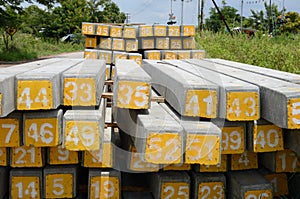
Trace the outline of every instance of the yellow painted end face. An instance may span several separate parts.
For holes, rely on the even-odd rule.
[[[112,168],[113,166],[113,147],[111,143],[104,143],[103,146],[103,150],[84,151],[84,167],[93,168]]]
[[[99,59],[105,60],[106,62],[106,64],[111,64],[112,62],[112,53],[110,52],[101,52],[100,50],[99,55]]]
[[[171,164],[162,168],[164,169],[162,170],[167,171],[172,171],[170,170],[177,171],[187,171],[191,170],[191,164],[188,164],[182,163],[180,164]]]
[[[154,49],[154,45],[155,47],[154,42],[155,44],[154,40],[154,39],[151,38],[149,39],[144,38],[141,40],[142,44],[142,49]]]
[[[288,114],[288,125],[287,125],[289,129],[300,129],[300,98],[297,98],[293,99],[289,99],[288,102],[287,106]]]
[[[169,60],[176,60],[177,58],[177,53],[176,52],[168,51],[169,52],[165,52],[164,55],[164,59]]]
[[[130,54],[129,59],[135,61],[138,65],[142,66],[142,56],[136,55],[131,55]]]
[[[150,133],[148,136],[146,143],[145,158],[146,161],[151,163],[158,164],[177,164],[181,163],[181,158],[183,154],[182,144],[181,139],[182,141],[182,137],[178,134],[172,133]]]
[[[96,38],[92,37],[94,38],[90,37],[87,37],[85,43],[85,47],[88,48],[96,48],[97,46]]]
[[[136,28],[132,27],[124,27],[124,33],[123,37],[125,38],[129,38],[134,39],[137,37],[136,32]]]
[[[95,29],[94,24],[90,23],[83,23],[82,26],[82,34],[85,35],[94,35],[95,33]]]
[[[141,37],[152,37],[153,35],[153,30],[152,26],[140,26],[139,35]]]
[[[253,146],[254,152],[268,152],[279,151],[284,149],[283,136],[282,130],[281,128],[274,125],[256,125],[255,127],[254,125],[253,138]]]
[[[182,48],[182,39],[180,38],[171,38],[170,41],[170,49],[177,50],[181,50]]]
[[[227,170],[227,155],[221,155],[221,164],[215,165],[200,165],[200,172],[226,172]]]
[[[20,147],[12,148],[11,161],[11,166],[14,167],[41,167],[43,166],[42,155],[42,149],[39,147],[30,147],[22,146]]]
[[[115,54],[114,59],[114,64],[115,64],[117,59],[127,59],[127,54],[122,54],[124,53],[120,54]]]
[[[154,26],[154,36],[162,37],[166,37],[167,35],[167,26],[161,26],[158,25]]]
[[[119,199],[120,197],[120,182],[119,178],[110,176],[95,176],[90,178],[89,186],[89,195],[91,199],[95,199],[99,198],[104,199]]]
[[[2,114],[2,93],[0,93],[0,117]]]
[[[87,59],[97,59],[98,57],[98,56],[97,52],[85,51],[84,54],[84,58]]]
[[[248,151],[246,151],[242,154],[235,154],[231,155],[231,170],[242,170],[253,169],[257,169],[258,167],[258,160],[257,153],[255,153]]]
[[[180,26],[168,26],[168,36],[173,37],[180,37],[181,36],[180,33]]]
[[[0,148],[0,166],[8,166],[8,164],[7,157],[8,159],[7,154],[7,148],[1,147]]]
[[[40,199],[41,197],[41,192],[40,188],[41,184],[39,177],[35,176],[12,176],[11,183],[10,188],[11,186],[10,194],[12,199],[22,198],[35,199]]]
[[[145,162],[142,158],[142,156],[143,154],[137,152],[134,146],[132,146],[130,150],[131,154],[130,165],[130,170],[134,171],[145,172],[158,172],[159,170],[159,166],[158,164],[154,164],[147,162]]]
[[[244,195],[244,198],[247,199],[271,199],[273,198],[271,190],[248,190],[250,191],[246,191]]]
[[[96,34],[96,35],[101,36],[109,36],[109,26],[107,25],[97,25]]]
[[[216,118],[217,114],[217,92],[214,90],[188,90],[186,94],[186,99],[185,110],[184,115],[187,116],[199,117],[212,118]]]
[[[192,59],[202,59],[206,58],[206,53],[204,52],[192,52]]]
[[[183,49],[195,49],[196,47],[196,43],[194,38],[184,38],[183,41]]]
[[[110,37],[121,38],[123,33],[122,27],[121,26],[119,27],[111,27],[110,32]]]
[[[159,52],[149,52],[148,55],[148,59],[151,60],[160,60],[161,58],[161,53]]]
[[[259,110],[260,110],[259,98],[259,94],[255,92],[228,92],[227,95],[226,115],[226,119],[227,119],[231,121],[246,121],[257,120],[260,118],[260,114]]]
[[[185,163],[192,164],[198,164],[215,165],[220,163],[220,138],[219,136],[209,135],[187,134],[186,146],[185,153]]]
[[[190,198],[190,187],[188,183],[184,182],[165,182],[167,183],[162,183],[161,192],[161,199],[171,199],[186,198]]]
[[[46,187],[45,192],[46,198],[73,198],[73,192],[77,191],[75,190],[73,190],[73,181],[74,183],[73,175],[71,174],[47,174],[46,177]]]
[[[184,25],[183,28],[183,36],[195,36],[195,26],[193,25]]]
[[[238,126],[234,127],[223,127],[222,130],[222,154],[242,154],[245,150],[245,128],[242,126]]]
[[[276,153],[276,173],[287,172],[296,172],[297,168],[299,168],[299,162],[296,153],[289,149],[284,149],[286,150],[278,151]]]
[[[118,98],[116,99],[117,103],[117,107],[121,108],[140,109],[148,109],[149,107],[149,100],[150,96],[151,88],[150,84],[145,82],[138,82],[124,81],[120,81],[118,87]]]
[[[138,40],[127,40],[126,43],[126,49],[125,49],[127,52],[138,51]]]
[[[169,38],[156,38],[156,49],[161,49],[168,50],[169,48]]]
[[[96,84],[95,79],[91,78],[64,78],[64,98],[63,96],[64,101],[64,105],[69,106],[95,106],[97,105],[96,98],[96,92],[97,94],[96,88]]]
[[[179,61],[181,59],[190,59],[191,58],[189,50],[188,52],[178,52],[177,55],[178,53],[178,57]]]
[[[19,127],[19,123],[18,119],[2,118],[0,120],[0,147],[16,147],[20,146],[20,136]]]
[[[203,182],[199,184],[198,189],[198,198],[215,198],[224,199],[225,197],[225,187],[223,182]]]
[[[275,174],[271,174],[265,175],[265,178],[272,183],[273,187],[274,187],[273,192],[273,196],[275,197],[284,196],[282,195],[287,195],[289,194],[288,185],[287,175],[284,173],[277,173]]]
[[[78,156],[78,152],[74,151],[70,151],[61,147],[62,146],[57,146],[59,147],[50,147],[49,151],[50,149],[49,156],[50,154],[49,160],[49,164],[52,165],[73,164],[77,164],[79,163]]]
[[[95,122],[89,121],[66,121],[65,136],[65,140],[64,144],[65,148],[71,151],[76,151],[95,150],[99,150],[100,148],[100,136],[100,130],[96,121]]]
[[[25,122],[24,136],[25,138],[25,146],[44,147],[53,146],[57,146],[59,143],[60,137],[58,123],[58,119],[56,118],[44,118],[40,119],[26,119]]]
[[[17,95],[17,109],[20,110],[39,110],[52,109],[53,107],[52,85],[52,82],[48,80],[19,80],[18,82]]]
[[[101,38],[100,41],[100,48],[102,49],[111,50],[112,48],[112,42],[111,38]]]
[[[112,46],[112,50],[117,51],[124,51],[125,49],[125,43],[124,39],[113,39]]]

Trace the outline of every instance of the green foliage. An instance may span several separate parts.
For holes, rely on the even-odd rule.
[[[281,32],[286,33],[284,32],[293,33],[300,33],[300,17],[299,13],[295,12],[287,12],[285,16],[285,21],[286,23],[282,26],[280,28]]]
[[[296,73],[300,73],[300,36],[298,35],[281,36],[270,38],[267,36],[263,36],[259,37],[258,35],[252,38],[248,38],[248,36],[243,34],[236,35],[233,39],[229,34],[220,33],[204,32],[201,34],[201,38],[198,34],[196,38],[198,44],[198,48],[206,50],[207,54],[209,58],[220,58],[264,67],[271,68],[284,71]]]
[[[10,45],[8,50],[4,48],[4,47],[0,45],[0,60],[3,61],[13,61],[32,60],[36,59],[36,58],[44,56],[57,54],[65,52],[82,51],[84,48],[82,44],[63,43],[59,42],[57,44],[56,40],[49,41],[45,42],[44,40],[36,38],[28,34],[17,33],[15,37],[15,38]]]

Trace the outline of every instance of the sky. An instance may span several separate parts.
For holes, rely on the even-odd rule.
[[[152,24],[157,23],[162,24],[166,24],[169,18],[169,14],[171,11],[171,0],[112,0],[118,5],[121,11],[125,13],[129,13],[130,17],[129,23],[141,23]],[[198,22],[197,16],[198,8],[198,0],[185,0],[183,6],[183,24],[197,24]],[[260,10],[264,10],[264,4],[263,0],[244,0],[243,12],[243,16],[249,17],[251,13],[250,10],[253,9],[258,11]],[[272,2],[278,5],[279,10],[282,10],[284,4],[287,11],[295,11],[300,13],[300,4],[299,0],[272,0]],[[173,12],[176,16],[177,24],[180,24],[181,18],[181,10],[182,0],[173,0],[172,4]],[[226,0],[227,5],[231,6],[237,9],[240,15],[241,11],[241,4],[242,0]],[[205,0],[204,13],[204,18],[207,18],[209,15],[209,8],[213,6],[212,0]],[[221,5],[222,0],[215,0],[219,7]],[[266,1],[269,3],[269,0]]]

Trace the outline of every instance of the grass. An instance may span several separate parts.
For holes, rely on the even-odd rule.
[[[79,51],[83,50],[84,48],[83,44],[77,44],[57,42],[53,40],[49,41],[46,41],[40,38],[36,38],[32,36],[27,34],[18,33],[13,37],[13,41],[10,41],[9,48],[7,51],[2,40],[0,38],[0,61],[16,61],[33,60],[45,56],[58,54],[66,52],[70,52]]]
[[[200,36],[199,33],[196,37],[198,48],[206,50],[208,58],[220,58],[240,62],[264,67],[295,73],[300,73],[300,35],[285,35],[272,38],[267,37],[262,35],[258,33],[255,37],[250,38],[246,35],[236,35],[232,38],[229,34],[221,33],[203,32]]]

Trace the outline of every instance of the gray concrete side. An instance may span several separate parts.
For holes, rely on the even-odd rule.
[[[183,162],[184,142],[184,138],[183,129],[176,120],[169,115],[158,103],[153,103],[148,115],[137,115],[137,129],[135,137],[135,145],[137,149],[137,152],[145,154],[143,158],[145,161],[157,164],[162,164],[181,163]],[[171,149],[172,149],[172,153],[169,153]]]
[[[63,110],[57,109],[58,110],[31,112],[23,112],[23,134],[22,136],[24,145],[27,146],[42,147],[57,146],[62,143],[63,137],[62,130],[63,132],[62,126]]]
[[[228,66],[235,68],[244,70],[255,73],[260,74],[271,77],[286,81],[293,83],[300,84],[300,75],[286,72],[272,69],[268,68],[261,67],[253,65],[236,62],[222,59],[206,59],[209,61],[220,64]]]
[[[10,171],[9,188],[9,198],[16,198],[12,195],[16,196],[15,192],[18,192],[18,196],[21,198],[26,197],[26,194],[30,198],[42,198],[44,191],[42,173],[42,169],[13,169]],[[34,177],[38,178],[29,183],[27,180],[27,183],[31,184],[31,188],[35,190],[32,190],[28,189],[29,185],[27,185],[28,187],[24,184],[23,183],[23,177]],[[20,190],[17,186],[20,182],[24,188]],[[23,190],[28,190],[28,194],[27,192]],[[22,197],[19,196],[20,192]],[[34,183],[33,185],[30,183]],[[36,191],[38,190],[39,192]]]
[[[167,172],[153,173],[150,177],[150,188],[153,195],[155,199],[166,198],[167,196],[177,198],[182,196],[179,195],[185,195],[186,198],[190,198],[190,185],[191,183],[189,175],[185,172],[165,171]],[[175,185],[176,187],[177,188],[181,190],[181,193],[177,192],[173,191],[175,192],[169,191],[175,189],[174,184],[172,187],[172,183],[181,183],[181,185]]]
[[[52,63],[42,67],[26,72],[16,75],[16,84],[15,89],[17,101],[16,104],[18,110],[28,110],[51,109],[56,109],[60,104],[61,74],[66,70],[79,63],[85,59],[62,59],[58,62]],[[46,83],[41,84],[41,81],[46,82]],[[35,97],[32,93],[37,93]]]
[[[8,187],[9,177],[8,173],[9,175],[9,168],[7,167],[0,167],[0,198],[5,198],[6,195],[7,197],[8,191]]]
[[[201,173],[192,172],[191,175],[191,182],[192,180],[191,187],[191,197],[189,198],[196,199],[206,196],[204,195],[208,193],[208,196],[210,196],[210,198],[226,198],[225,193],[226,195],[226,178],[224,174],[220,173]]]
[[[113,105],[120,108],[141,109],[146,109],[150,108],[151,94],[151,77],[136,63],[132,60],[117,60],[115,71],[114,83],[113,94]]]
[[[300,112],[298,108],[300,99],[300,85],[295,84],[262,75],[246,71],[239,69],[229,67],[224,65],[213,63],[208,61],[196,60],[190,60],[186,62],[196,65],[195,66],[206,68],[241,80],[260,86],[260,88],[261,117],[278,126],[282,128],[295,129],[300,129],[299,111]]]
[[[61,95],[61,104],[75,106],[81,106],[79,105],[88,106],[97,106],[100,104],[101,94],[102,94],[105,80],[106,65],[104,60],[84,60],[84,61],[62,73],[62,81],[61,86],[62,84]],[[72,96],[69,95],[68,91],[72,93]],[[69,90],[70,87],[74,89]],[[68,78],[72,78],[71,80]]]
[[[153,199],[153,197],[151,193],[152,192],[123,192],[123,199]]]
[[[44,189],[43,199],[44,198],[48,198],[51,197],[52,199],[54,194],[58,199],[59,197],[64,198],[73,198],[77,196],[77,191],[78,177],[77,166],[73,166],[67,165],[69,166],[48,166],[43,169],[43,185],[46,186],[50,184],[51,182],[53,189],[53,190],[48,189],[50,190]],[[65,177],[58,178],[54,178],[54,176],[52,176],[58,174],[68,174],[72,176],[71,182],[70,179]],[[56,191],[54,184],[55,182],[60,184],[59,185],[60,189]],[[66,192],[69,190],[71,192]]]
[[[290,149],[296,153],[299,158],[300,156],[300,130],[284,130],[284,147],[288,149]]]
[[[119,171],[113,170],[101,170],[89,169],[88,184],[88,198],[120,198],[121,196],[121,174]],[[100,192],[103,190],[105,192]]]
[[[203,68],[201,68],[183,61],[175,60],[170,60],[168,61],[164,61],[165,64],[166,62],[169,66],[173,66],[181,69],[186,72],[188,72],[215,84],[219,87],[219,109],[218,118],[225,118],[232,121],[245,120],[243,121],[250,120],[255,120],[259,119],[260,115],[259,110],[260,105],[259,100],[259,87],[241,80],[234,78]],[[248,107],[246,107],[246,110],[241,106],[239,112],[231,116],[234,111],[232,106],[234,106],[234,100],[230,93],[238,93],[245,96],[241,99],[236,96],[234,98],[238,99],[241,105],[247,98],[251,98],[255,104],[254,106],[255,108],[252,112],[248,113]]]
[[[23,116],[21,112],[16,111],[9,114],[9,115],[3,118],[0,118],[0,122],[3,124],[0,126],[0,130],[2,134],[6,134],[5,139],[12,129],[13,131],[11,135],[8,140],[0,140],[0,147],[17,147],[22,145],[22,141],[23,123]]]
[[[201,117],[214,118],[217,116],[218,87],[216,85],[197,76],[160,62],[161,61],[144,60],[143,67],[145,71],[149,73],[152,78],[153,84],[154,89],[162,96],[166,99],[166,100],[180,115],[187,116]],[[205,102],[209,99],[208,103]]]
[[[259,194],[253,194],[255,198],[272,198],[273,187],[271,183],[272,182],[267,181],[258,171],[250,170],[251,171],[234,172],[230,172],[227,177],[228,181],[228,189],[229,199],[233,199],[248,198],[246,197],[247,191],[250,196],[252,190],[253,191],[259,191]]]

